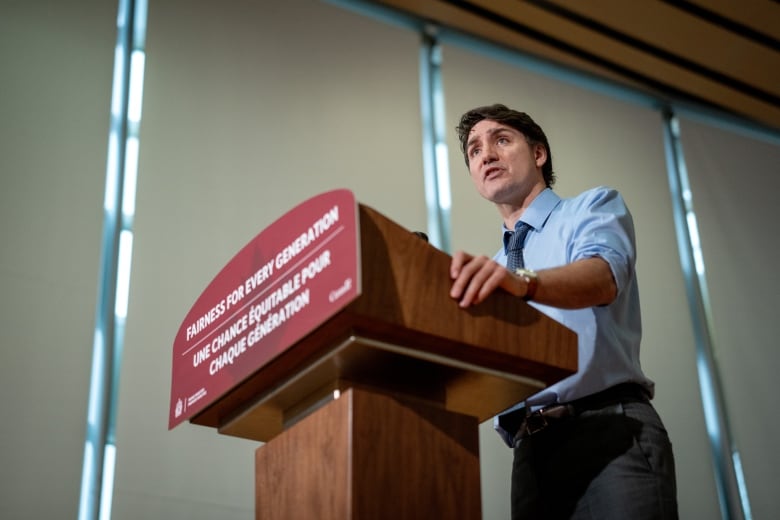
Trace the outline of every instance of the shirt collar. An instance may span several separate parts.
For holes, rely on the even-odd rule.
[[[531,226],[535,230],[541,230],[555,207],[560,203],[561,199],[551,188],[546,188],[533,200],[529,207],[525,209],[520,219]],[[514,231],[509,229],[502,223],[502,231]]]

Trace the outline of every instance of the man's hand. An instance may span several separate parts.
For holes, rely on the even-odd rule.
[[[509,271],[503,266],[486,256],[474,256],[459,250],[453,257],[450,269],[450,275],[453,280],[450,296],[458,301],[460,307],[464,308],[480,303],[499,287],[517,296],[523,296],[527,288],[525,283],[520,277]]]
[[[600,257],[590,257],[559,267],[537,271],[538,283],[534,298],[535,302],[560,308],[575,309],[609,304],[617,297],[617,286],[608,263]],[[453,257],[450,269],[450,275],[453,280],[450,295],[463,308],[480,303],[498,288],[504,289],[511,294],[520,297],[525,296],[528,284],[521,278],[487,256],[473,256],[459,250]]]

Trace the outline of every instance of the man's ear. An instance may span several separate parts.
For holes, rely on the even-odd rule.
[[[535,162],[536,166],[540,168],[546,163],[548,155],[545,146],[537,142],[534,146],[534,152]]]

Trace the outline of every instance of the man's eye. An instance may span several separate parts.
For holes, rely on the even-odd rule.
[[[470,157],[474,157],[475,156],[479,153],[480,149],[478,148],[472,148],[470,152],[469,153]]]
[[[498,143],[501,144],[505,144],[509,142],[508,138],[504,137],[499,137],[497,140]]]

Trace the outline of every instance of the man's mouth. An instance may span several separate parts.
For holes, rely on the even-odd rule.
[[[502,171],[502,168],[495,166],[491,166],[484,170],[483,174],[483,178],[484,180],[488,180],[497,175]]]

